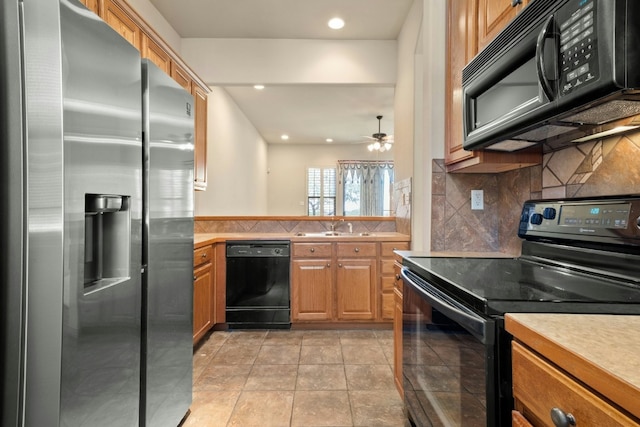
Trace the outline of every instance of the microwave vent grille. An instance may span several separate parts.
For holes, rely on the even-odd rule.
[[[597,125],[606,123],[615,120],[640,114],[640,102],[627,100],[614,100],[604,104],[579,112],[571,116],[563,118],[562,122]]]
[[[548,18],[549,14],[567,1],[549,0],[535,0],[525,7],[525,9],[504,29],[480,52],[469,63],[463,70],[462,80],[463,84],[475,76],[481,70],[498,56],[498,52],[510,48],[512,44],[518,42],[518,36],[529,33],[530,27],[538,25]]]
[[[514,139],[532,141],[540,142],[559,135],[575,130],[576,129],[572,126],[545,125],[531,130],[522,134],[517,135]]]

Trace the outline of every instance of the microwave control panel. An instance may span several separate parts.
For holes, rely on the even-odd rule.
[[[597,0],[571,0],[556,12],[556,17],[559,31],[560,43],[559,61],[560,67],[559,96],[568,95],[582,86],[596,80],[598,76],[598,67],[596,30],[597,16]]]

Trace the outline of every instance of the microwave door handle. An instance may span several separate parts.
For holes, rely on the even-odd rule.
[[[545,43],[548,38],[556,38],[555,23],[554,17],[552,14],[546,21],[541,31],[538,36],[536,46],[536,56],[537,74],[539,82],[543,90],[549,101],[555,100],[555,91],[551,82],[557,79],[550,79],[546,73],[545,54]]]

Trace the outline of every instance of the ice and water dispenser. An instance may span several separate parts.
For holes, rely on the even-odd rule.
[[[85,295],[130,279],[130,248],[131,244],[130,211],[130,197],[122,195],[85,194],[85,218],[84,287]]]

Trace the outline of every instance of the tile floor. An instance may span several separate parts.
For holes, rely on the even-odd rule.
[[[203,427],[236,426],[248,427],[253,426],[367,426],[406,426],[401,400],[394,384],[392,368],[393,358],[393,337],[391,330],[243,330],[213,332],[194,350],[193,400],[191,412],[181,425]]]

